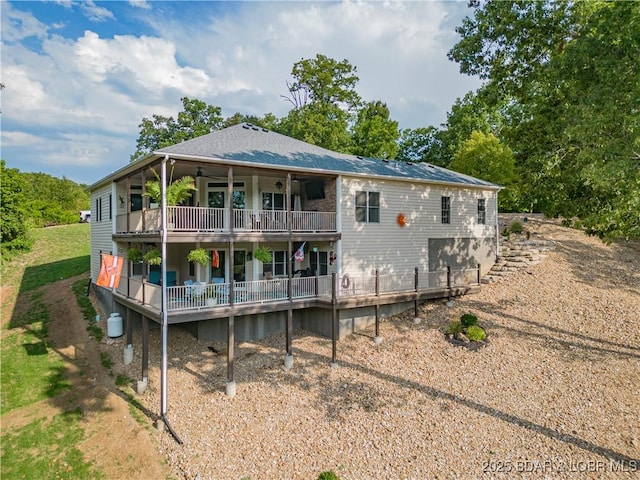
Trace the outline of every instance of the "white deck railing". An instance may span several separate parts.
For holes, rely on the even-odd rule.
[[[233,304],[265,303],[289,300],[289,290],[292,300],[307,298],[316,298],[331,299],[333,279],[331,275],[306,277],[280,278],[265,280],[234,282],[232,290],[230,283],[211,283],[199,282],[189,285],[167,287],[168,303],[168,311],[199,310],[231,305],[230,293],[233,289]],[[335,279],[335,298],[341,298],[357,296],[371,296],[398,293],[409,293],[416,292],[416,278],[414,273],[404,275],[377,275],[359,276],[344,275]],[[423,272],[418,275],[418,292],[478,285],[478,267],[477,268],[451,269],[434,272]],[[140,277],[123,277],[117,290],[121,294],[142,303],[160,309],[162,289],[159,285],[141,281]],[[376,294],[376,280],[378,284],[378,291]]]
[[[270,232],[288,232],[290,224],[292,232],[337,232],[336,212],[315,212],[297,211],[291,212],[291,221],[287,220],[288,216],[286,211],[278,210],[263,210],[233,209],[233,229],[239,231]],[[229,217],[230,209],[183,206],[168,206],[167,211],[167,230],[172,231],[220,232],[228,232],[232,229]],[[161,226],[161,211],[158,207],[116,216],[116,233],[151,231],[159,231]]]

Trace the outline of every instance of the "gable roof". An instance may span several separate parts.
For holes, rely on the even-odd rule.
[[[222,162],[236,163],[250,166],[280,168],[298,172],[331,173],[370,177],[387,177],[391,179],[413,180],[499,189],[499,185],[423,162],[413,163],[384,160],[339,153],[280,134],[248,123],[240,124],[154,151],[154,155],[169,155],[176,158],[196,158]]]

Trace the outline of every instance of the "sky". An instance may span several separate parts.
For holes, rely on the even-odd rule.
[[[459,38],[454,30],[470,12],[465,2],[419,1],[345,1],[341,2],[263,1],[109,1],[105,2],[61,0],[43,2],[1,1],[1,81],[5,86],[1,93],[1,155],[8,167],[25,172],[41,172],[90,185],[127,164],[136,147],[141,119],[157,114],[176,117],[182,106],[180,99],[186,96],[220,107],[224,118],[239,113],[261,116],[268,112],[283,118],[292,105],[283,99],[294,63],[322,54],[339,61],[345,59],[356,68],[359,81],[355,88],[364,101],[384,101],[401,129],[441,125],[455,100],[481,85],[479,79],[460,74],[456,63],[447,60],[447,53]]]

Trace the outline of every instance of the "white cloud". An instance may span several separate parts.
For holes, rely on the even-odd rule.
[[[111,11],[106,8],[97,6],[93,0],[83,0],[77,3],[83,13],[90,21],[97,22],[103,22],[107,20],[115,20],[115,17]]]
[[[140,8],[146,10],[151,10],[151,4],[146,0],[129,0],[129,4],[133,7]]]
[[[22,40],[26,38],[33,37],[44,38],[47,34],[48,27],[29,13],[16,9],[8,2],[3,2],[1,7],[2,11],[1,19],[2,27],[2,42],[14,42]]]
[[[103,176],[105,167],[121,168],[134,150],[140,120],[155,113],[175,116],[181,107],[179,99],[185,95],[221,107],[225,116],[238,112],[259,115],[270,112],[283,117],[291,106],[282,99],[294,62],[321,53],[337,60],[346,59],[356,67],[360,81],[356,88],[364,100],[382,100],[389,106],[392,118],[399,121],[402,128],[440,124],[456,98],[477,87],[480,82],[457,74],[457,65],[447,61],[446,53],[458,39],[453,29],[465,8],[463,4],[430,2],[319,2],[241,2],[226,4],[199,2],[149,4],[136,1],[131,17],[144,18],[153,30],[140,26],[141,35],[107,35],[87,26],[82,37],[64,38],[65,24],[43,24],[30,13],[16,10],[8,1],[3,3],[2,27],[3,81],[7,87],[2,93],[3,151],[5,158],[14,153],[44,167],[71,166],[77,171],[86,168],[86,183]],[[69,9],[79,6],[93,21],[115,19],[113,13],[90,2],[58,2]],[[27,47],[34,37],[42,41],[36,51]],[[64,21],[78,27],[77,19],[68,20]]]

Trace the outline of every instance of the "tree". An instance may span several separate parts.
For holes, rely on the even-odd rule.
[[[638,188],[640,139],[640,66],[637,60],[640,56],[640,2],[533,2],[489,2],[474,5],[474,17],[466,19],[458,30],[463,39],[450,51],[450,57],[460,63],[461,71],[486,78],[485,89],[501,96],[506,106],[501,138],[513,149],[522,177],[522,194],[530,201],[531,207],[552,215],[581,218],[589,233],[605,238],[640,235],[638,215],[632,208],[640,202]]]
[[[507,146],[503,145],[497,137],[490,133],[486,134],[475,130],[461,147],[454,157],[449,168],[453,170],[486,180],[505,187],[500,193],[498,198],[500,211],[507,211],[517,210],[519,206],[517,202],[517,177],[513,152]]]
[[[414,129],[405,129],[401,132],[396,160],[408,162],[426,162],[443,166],[440,159],[442,146],[440,136],[440,130],[432,126],[427,127],[421,127]]]
[[[288,85],[290,96],[283,97],[290,102],[296,110],[310,103],[332,105],[339,106],[347,111],[352,112],[360,106],[361,101],[360,97],[355,90],[355,86],[359,80],[356,74],[356,68],[345,59],[340,62],[318,53],[314,59],[303,59],[294,64],[292,71],[294,82]]]
[[[380,101],[369,102],[358,112],[356,121],[352,130],[352,138],[353,144],[352,153],[356,155],[387,159],[395,158],[398,150],[398,122],[390,119],[390,114],[386,104]]]
[[[4,160],[0,160],[0,195],[2,200],[0,204],[0,228],[2,251],[3,258],[17,251],[31,249],[32,241],[28,234],[30,221],[26,201],[26,193],[29,187],[27,182],[16,168],[6,168]]]
[[[293,83],[288,83],[289,95],[283,97],[295,107],[281,120],[277,128],[277,132],[329,149],[346,153],[350,152],[352,144],[348,129],[353,116],[362,101],[354,88],[358,78],[355,73],[357,69],[346,60],[339,62],[318,53],[315,59],[303,59],[295,64],[292,71]]]
[[[131,157],[132,162],[156,150],[193,138],[210,133],[212,131],[222,128],[223,120],[220,107],[209,105],[200,100],[183,97],[181,101],[183,105],[183,110],[179,112],[177,120],[173,118],[154,114],[151,119],[145,117],[139,125],[140,131],[136,147],[136,151]]]

